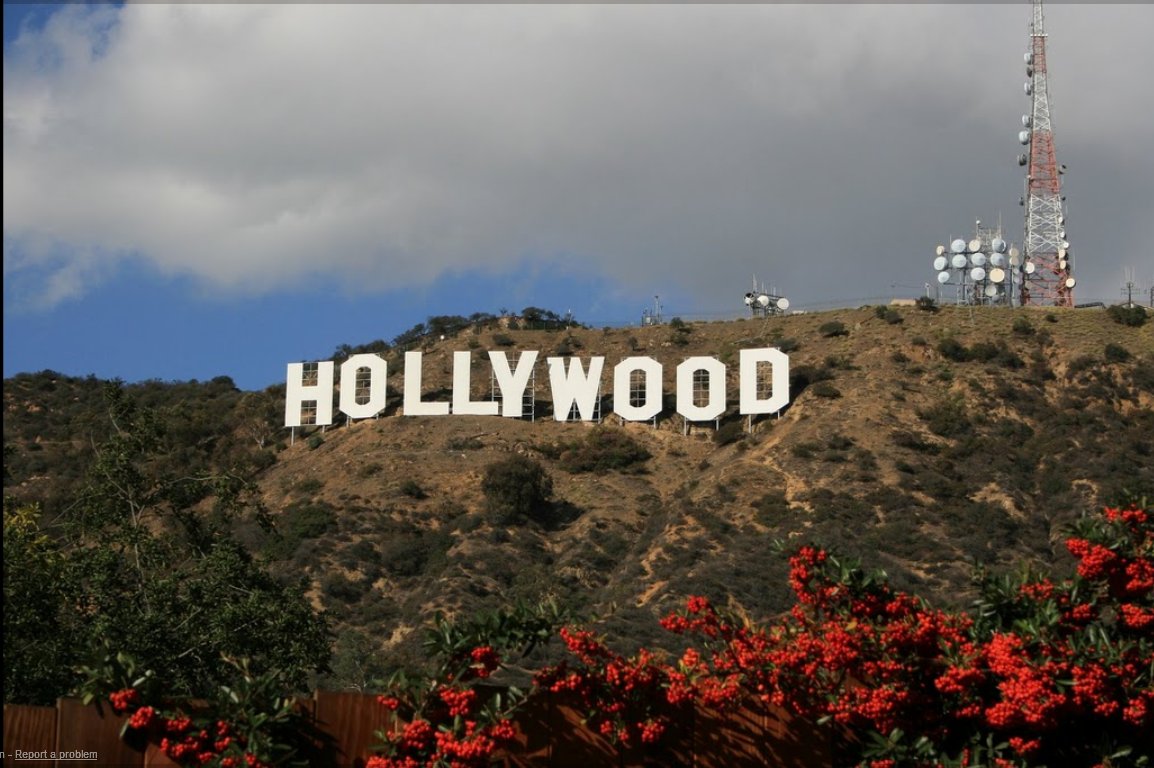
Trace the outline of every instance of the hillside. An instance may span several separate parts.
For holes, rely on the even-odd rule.
[[[241,537],[287,577],[306,575],[315,605],[330,612],[338,629],[335,682],[353,684],[418,650],[416,629],[437,611],[466,611],[552,596],[581,614],[604,616],[602,628],[623,645],[654,641],[652,619],[689,594],[702,594],[758,617],[786,606],[785,559],[774,547],[814,541],[886,570],[897,584],[943,604],[965,604],[973,568],[1065,570],[1070,559],[1056,544],[1064,526],[1084,511],[1154,493],[1154,323],[1126,327],[1099,310],[958,308],[868,308],[740,321],[620,329],[516,330],[483,326],[424,341],[424,399],[448,399],[454,351],[473,350],[473,397],[486,397],[490,382],[485,349],[606,357],[603,391],[611,390],[611,367],[626,356],[649,355],[663,364],[668,402],[675,390],[672,370],[689,355],[713,355],[729,366],[729,413],[720,424],[685,424],[668,406],[656,424],[622,423],[607,410],[601,425],[553,421],[545,365],[538,362],[535,421],[464,416],[415,418],[398,415],[402,377],[401,350],[387,351],[391,396],[384,417],[292,435],[279,424],[284,386],[243,394],[218,381],[182,390],[184,412],[203,414],[184,423],[208,465],[239,465],[256,474],[265,503],[279,521],[279,537],[246,527]],[[6,493],[25,500],[51,498],[61,511],[89,443],[99,435],[99,389],[91,381],[37,374],[5,381]],[[791,404],[780,416],[755,419],[751,435],[736,411],[736,364],[739,349],[777,345],[791,356]],[[552,481],[551,504],[515,524],[493,517],[482,488],[487,469],[516,454],[541,465]],[[622,459],[621,469],[580,472],[582,459]]]

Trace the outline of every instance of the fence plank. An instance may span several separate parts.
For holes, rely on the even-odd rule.
[[[374,695],[351,692],[319,692],[315,693],[315,725],[319,739],[317,764],[356,768],[363,768],[369,756],[375,753],[373,748],[380,743],[375,734],[378,730],[395,728],[395,714],[378,703]]]
[[[765,712],[765,730],[762,745],[765,764],[785,768],[828,768],[833,765],[831,745],[832,729],[799,718],[780,707],[767,706]]]
[[[128,768],[136,768],[144,764],[145,743],[130,743],[120,738],[120,730],[125,718],[114,714],[106,703],[100,707],[82,704],[78,698],[62,698],[57,701],[57,719],[56,748],[58,754],[79,753],[92,754],[96,759],[87,764]],[[67,763],[60,764],[84,765],[80,761]]]
[[[43,760],[23,759],[16,763],[16,750],[26,753],[50,753],[55,750],[56,722],[57,712],[55,707],[5,704],[3,710],[3,743],[4,757],[3,764],[6,768],[18,766],[22,768],[54,768],[55,763],[47,759]]]
[[[551,694],[546,697],[550,704],[548,722],[552,740],[548,765],[552,768],[607,768],[619,766],[621,761],[617,748],[606,738],[583,723],[582,713],[574,698]]]

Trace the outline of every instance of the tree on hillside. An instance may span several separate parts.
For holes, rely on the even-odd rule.
[[[226,473],[174,473],[162,455],[165,426],[152,411],[139,409],[117,383],[106,388],[111,434],[98,448],[86,485],[73,502],[60,528],[51,539],[35,529],[32,512],[5,509],[5,668],[21,670],[21,685],[5,685],[5,700],[47,702],[68,692],[61,666],[79,667],[89,650],[80,639],[100,639],[170,683],[174,694],[203,695],[226,681],[231,668],[220,663],[221,655],[249,659],[254,670],[280,669],[295,685],[304,685],[311,673],[326,666],[329,650],[327,620],[313,611],[300,586],[279,584],[233,536],[229,523],[249,514],[268,525],[254,485],[240,476]],[[51,579],[53,589],[28,590],[21,587],[19,568],[27,566]],[[73,638],[65,649],[30,641],[37,636]],[[19,533],[9,547],[8,532]]]

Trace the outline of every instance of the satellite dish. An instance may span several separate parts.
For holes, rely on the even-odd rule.
[[[1022,126],[1025,128],[1030,128],[1032,124],[1032,117],[1029,115],[1023,115],[1021,119]]]
[[[1059,270],[1065,271],[1068,266],[1068,262],[1064,259],[1059,259]]]
[[[1064,239],[1066,238],[1066,234],[1065,230],[1059,230],[1059,234],[1058,232],[1060,238]]]
[[[1024,63],[1028,65],[1033,63],[1033,56],[1032,52],[1026,52],[1024,55]]]
[[[1004,267],[1006,263],[1006,259],[1003,253],[992,253],[989,258],[990,264],[995,267]]]
[[[1068,241],[1064,240],[1063,240],[1061,246],[1062,244],[1062,248],[1067,249],[1071,248],[1070,247],[1070,243]]]
[[[989,279],[994,283],[1001,284],[1005,279],[1005,271],[999,267],[993,267],[989,273]]]
[[[974,252],[981,250],[982,244],[980,239],[975,238],[969,241],[969,251]]]
[[[985,296],[989,298],[993,298],[997,296],[998,290],[996,285],[991,283],[986,286],[984,290]]]
[[[1026,95],[1032,95],[1033,90],[1031,81],[1024,84],[1024,88]]]
[[[1070,277],[1066,279],[1065,284],[1067,288],[1071,288],[1075,287],[1076,283],[1076,279],[1074,277]]]
[[[971,263],[976,266],[983,266],[986,264],[987,258],[984,253],[979,252],[971,255]]]
[[[1025,166],[1027,163],[1027,156],[1024,154],[1018,154],[1017,161],[1019,166]]]
[[[777,300],[776,304],[778,309],[783,310],[783,311],[788,309],[790,305],[789,299],[782,297]]]
[[[966,258],[964,254],[957,253],[953,256],[951,261],[952,267],[959,269],[963,269],[966,265]]]
[[[946,246],[939,244],[935,249],[935,255],[942,256],[946,251]]]
[[[1061,248],[1057,251],[1059,259],[1065,260],[1068,252],[1066,248]]]
[[[1026,73],[1027,77],[1032,77],[1034,73],[1033,68],[1028,66],[1026,69]]]
[[[1010,266],[1016,268],[1021,266],[1022,264],[1021,256],[1018,254],[1016,254],[1011,256],[1009,260]]]
[[[945,256],[939,256],[934,259],[933,266],[935,270],[940,271],[946,269],[949,262]]]
[[[1028,274],[1034,274],[1036,267],[1034,263],[1027,261],[1024,266],[1024,271]]]
[[[1058,223],[1060,224],[1064,224],[1065,220],[1065,219],[1064,215],[1060,215],[1058,219]]]
[[[972,267],[970,274],[971,278],[976,282],[980,282],[984,280],[986,276],[986,272],[984,268],[979,266]]]
[[[1005,241],[999,237],[995,237],[992,242],[992,247],[994,251],[1000,254],[1006,252],[1007,245]]]
[[[744,298],[744,303],[747,305],[752,305],[754,299],[752,294],[747,293]]]
[[[1030,130],[1021,130],[1018,136],[1019,140],[1022,145],[1028,145],[1030,141]]]
[[[765,294],[760,294],[757,298],[758,304],[763,307],[767,307],[770,302],[770,297]]]
[[[1020,255],[1020,250],[1015,246],[1011,246],[1009,250],[1009,254],[1012,259]]]
[[[944,284],[949,282],[951,276],[948,271],[940,271],[937,277],[939,283]]]
[[[963,253],[966,248],[966,244],[964,240],[960,239],[956,239],[952,241],[950,248],[951,252],[956,253]]]

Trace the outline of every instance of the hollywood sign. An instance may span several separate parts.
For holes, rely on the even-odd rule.
[[[522,418],[524,395],[539,353],[524,350],[512,368],[504,351],[487,352],[500,395],[499,399],[473,400],[471,394],[472,352],[456,351],[453,357],[453,383],[451,401],[422,400],[422,352],[412,351],[405,353],[403,409],[404,416],[487,415]],[[742,415],[773,414],[789,403],[789,357],[776,348],[739,350],[739,410]],[[714,357],[695,356],[682,361],[676,368],[676,411],[688,421],[709,421],[719,418],[728,406],[726,392],[727,366]],[[625,421],[649,421],[663,410],[662,365],[648,356],[635,356],[624,359],[613,368],[613,411]],[[593,356],[587,370],[579,358],[552,357],[546,358],[556,421],[566,421],[574,408],[584,421],[593,421],[606,357]],[[340,382],[350,384],[339,388],[338,409],[351,419],[374,418],[386,408],[387,361],[374,354],[356,354],[340,364]],[[285,427],[303,426],[302,411],[307,402],[315,405],[315,420],[309,423],[322,426],[333,424],[334,361],[321,361],[306,384],[305,363],[292,363],[287,366]],[[769,372],[770,394],[760,396],[758,382],[764,382]]]

